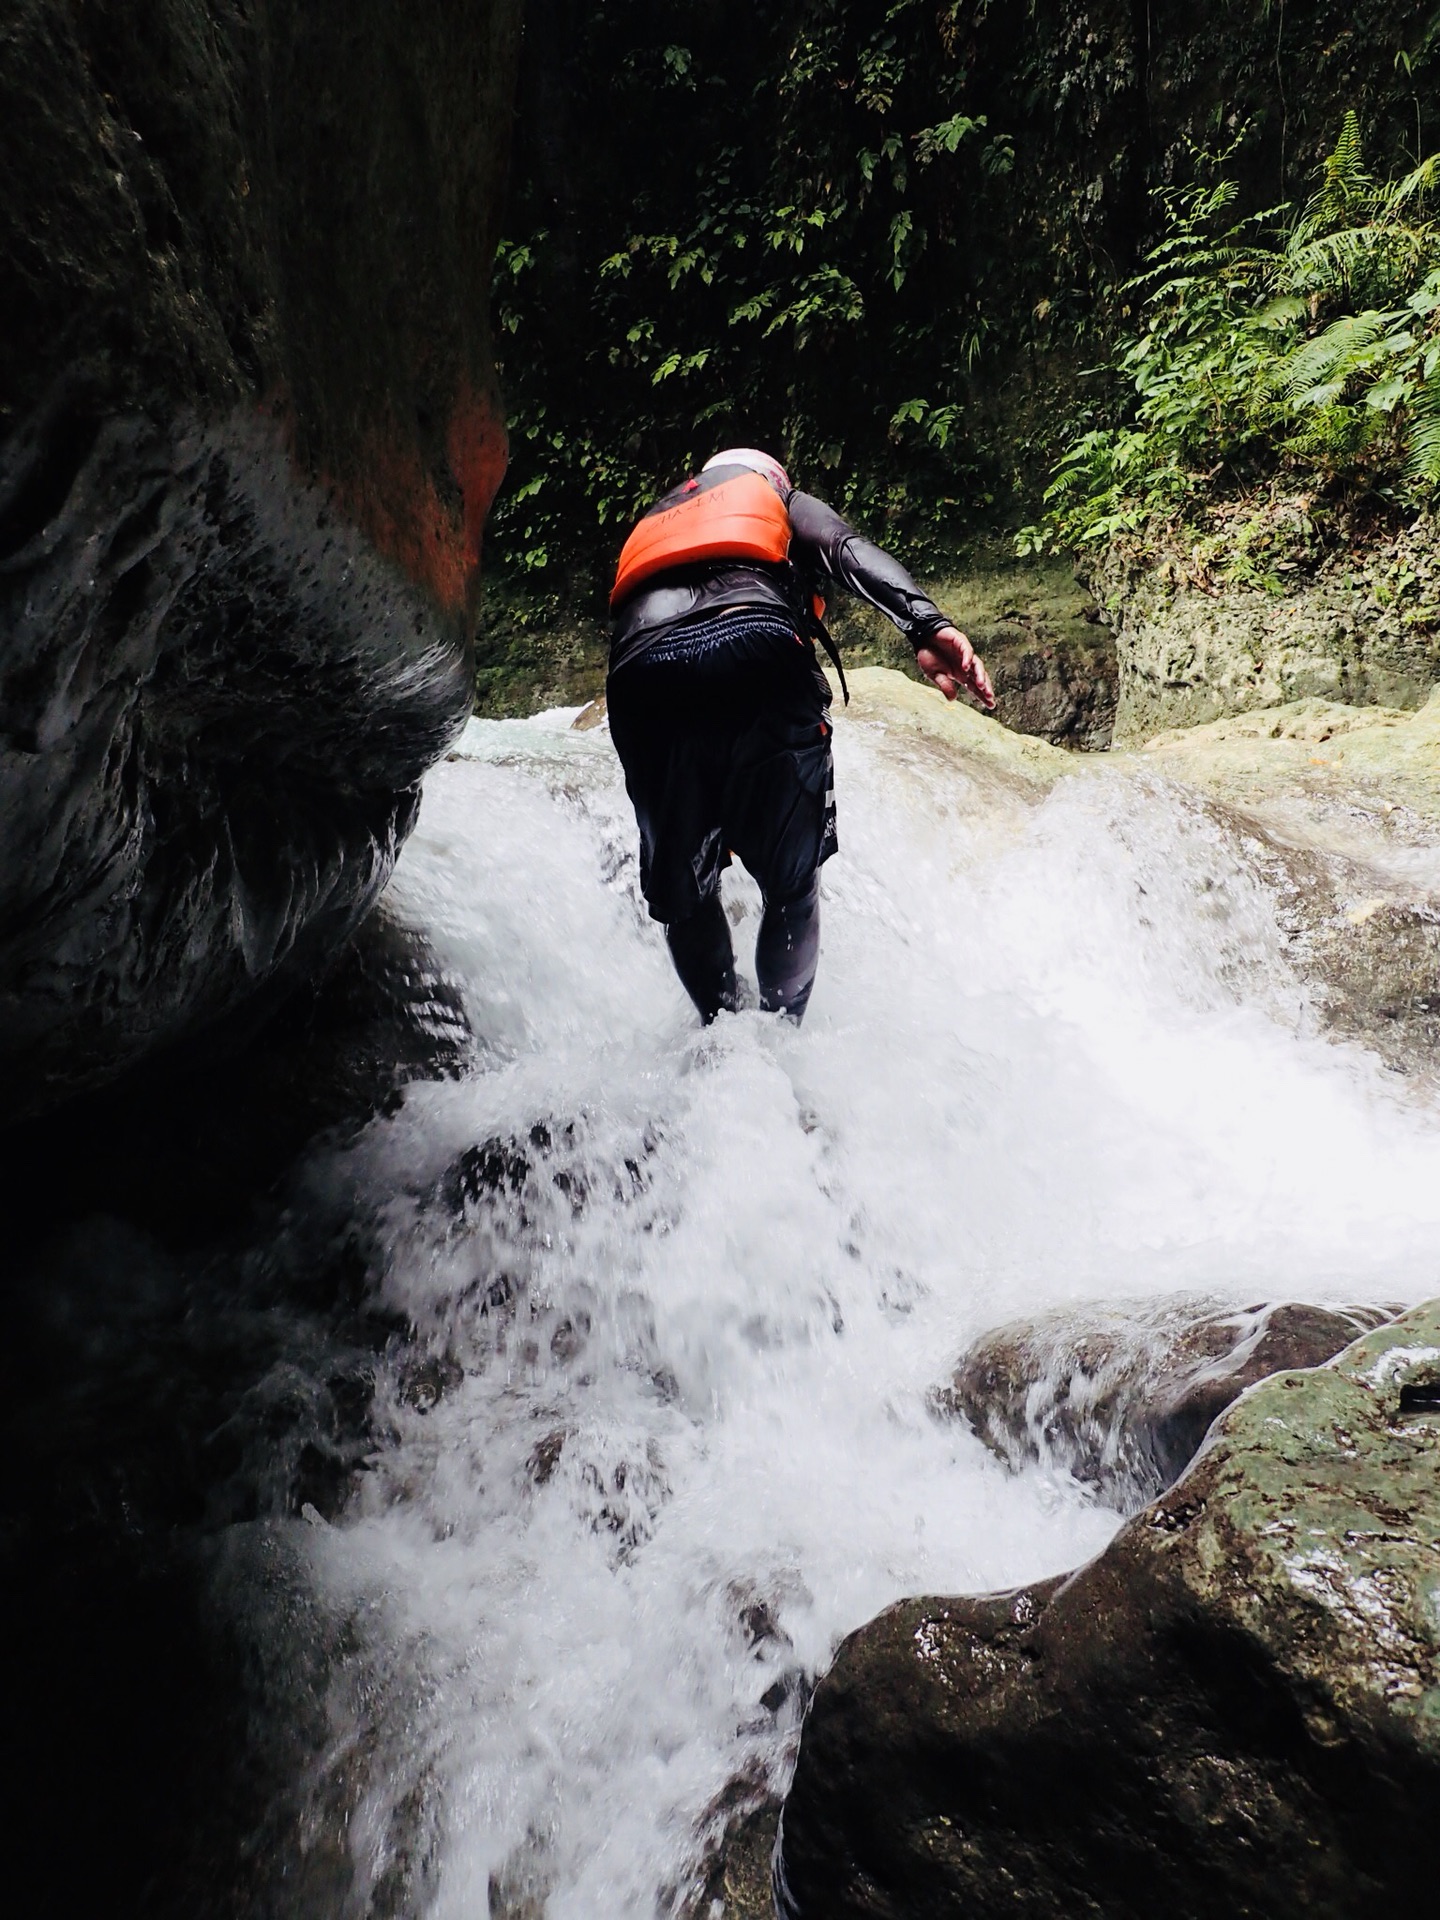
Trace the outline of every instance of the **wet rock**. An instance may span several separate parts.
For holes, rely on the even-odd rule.
[[[544,1920],[550,1895],[553,1890],[553,1870],[550,1837],[531,1833],[500,1867],[490,1874],[488,1884],[488,1910],[492,1920]]]
[[[392,1382],[412,1357],[407,1327],[371,1305],[373,1282],[344,1197],[313,1177],[338,1144],[422,1078],[458,1072],[472,1050],[461,997],[423,941],[379,911],[321,979],[299,988],[257,1033],[246,1008],[233,1035],[221,1032],[0,1136],[0,1200],[8,1236],[0,1276],[12,1380],[0,1436],[10,1468],[0,1505],[5,1697],[34,1731],[27,1776],[11,1796],[12,1817],[31,1843],[15,1864],[16,1899],[37,1911],[155,1915],[341,1913],[361,1903],[349,1838],[369,1787],[363,1746],[335,1755],[331,1714],[355,1634],[288,1620],[274,1557],[295,1515],[317,1547],[327,1519],[339,1519],[386,1434]],[[231,1578],[209,1581],[213,1551],[249,1539],[275,1630],[246,1618]],[[388,1873],[406,1883],[384,1912],[413,1912],[425,1838],[402,1805],[384,1842]],[[74,1807],[83,1803],[94,1848],[72,1846]],[[262,1699],[255,1671],[269,1661],[276,1670]],[[294,1782],[315,1781],[314,1796],[298,1805]]]
[[[522,1142],[517,1136],[493,1136],[465,1150],[446,1172],[438,1190],[442,1204],[461,1219],[499,1207],[507,1214],[513,1211],[512,1203],[523,1193],[532,1176],[544,1176],[549,1187],[566,1196],[577,1212],[583,1203],[585,1185],[578,1158],[578,1131],[575,1123],[541,1120],[533,1124]],[[552,1163],[561,1155],[570,1156],[557,1166]]]
[[[1230,1406],[1183,1480],[1126,1523],[1107,1550],[1076,1573],[1006,1595],[902,1601],[848,1639],[814,1695],[781,1828],[781,1912],[837,1920],[932,1913],[1151,1920],[1158,1895],[1176,1920],[1385,1913],[1433,1900],[1433,1824],[1440,1811],[1440,1305],[1432,1303],[1364,1336],[1322,1369],[1278,1374]]]
[[[958,576],[925,582],[926,590],[968,634],[989,670],[997,698],[996,716],[1006,728],[1072,749],[1099,750],[1109,746],[1113,729],[1118,679],[1114,640],[1086,589],[1078,584],[1068,564],[1040,560],[1018,565],[1012,560]],[[844,647],[847,668],[880,666],[899,670],[919,680],[909,643],[879,613],[847,598],[833,608],[832,628]]]
[[[663,1454],[653,1440],[630,1446],[599,1434],[583,1434],[575,1428],[556,1425],[543,1434],[530,1449],[523,1471],[534,1488],[547,1489],[559,1476],[567,1482],[569,1502],[597,1533],[614,1535],[621,1561],[629,1558],[638,1544],[651,1537],[656,1519],[672,1493]]]
[[[1056,781],[1090,764],[1042,740],[1014,732],[961,701],[947,702],[936,689],[886,667],[860,667],[847,671],[852,697],[847,717],[857,722],[877,722],[901,741],[908,756],[915,748],[951,774],[958,772],[981,788],[987,809],[1001,811],[1007,800],[1032,804],[1044,798]]]
[[[416,1358],[403,1365],[400,1372],[397,1389],[400,1400],[422,1415],[429,1413],[464,1380],[464,1368],[451,1354]]]
[[[1279,500],[1258,511],[1220,504],[1208,539],[1192,547],[1114,548],[1097,564],[1090,584],[1115,631],[1120,673],[1115,739],[1136,746],[1162,729],[1196,726],[1230,715],[1307,699],[1413,708],[1423,705],[1440,676],[1440,586],[1434,518],[1425,514],[1404,527],[1334,529],[1323,542],[1304,502]]]
[[[1247,841],[1251,855],[1274,889],[1297,969],[1314,983],[1320,1020],[1339,1037],[1359,1037],[1399,1072],[1433,1074],[1440,1062],[1440,700],[1439,693],[1414,712],[1309,699],[1159,735],[1139,754],[1114,757],[1120,767],[1149,767],[1194,785],[1213,798],[1216,821]]]
[[[1272,893],[1277,924],[1297,977],[1313,994],[1306,1016],[1338,1039],[1359,1039],[1395,1070],[1414,1076],[1440,1072],[1440,691],[1416,712],[1309,699],[1158,735],[1141,750],[1079,756],[1022,735],[887,668],[861,667],[851,673],[851,721],[876,723],[881,752],[892,738],[910,761],[919,753],[944,774],[973,784],[984,798],[992,836],[1006,824],[1020,829],[1059,779],[1168,778],[1197,790],[1198,804],[1232,851],[1236,876],[1260,875]]]
[[[453,1213],[463,1217],[496,1198],[515,1197],[522,1191],[531,1173],[531,1160],[515,1139],[494,1136],[465,1150],[445,1175],[441,1184],[441,1198]]]
[[[1310,931],[1309,953],[1326,989],[1325,1016],[1329,1025],[1342,1032],[1366,1032],[1391,1063],[1403,1070],[1419,1059],[1432,1068],[1440,1059],[1440,895],[1400,901],[1376,896],[1342,906]]]
[[[618,1557],[627,1561],[639,1545],[653,1537],[657,1517],[672,1493],[664,1458],[654,1440],[645,1441],[643,1448],[618,1449],[608,1440],[596,1439],[577,1463],[574,1472],[573,1504],[596,1531],[614,1535]]]
[[[701,1885],[679,1909],[678,1920],[773,1920],[775,1909],[771,1883],[772,1859],[780,1815],[780,1802],[773,1794],[762,1792],[757,1803],[754,1785],[736,1781],[707,1812],[707,1819],[721,1822],[707,1849],[701,1871]]]
[[[1138,755],[1115,756],[1117,764],[1149,766],[1204,785],[1219,797],[1237,804],[1268,803],[1276,813],[1288,802],[1294,818],[1338,830],[1348,814],[1357,834],[1380,828],[1403,844],[1407,822],[1440,827],[1440,696],[1437,692],[1414,709],[1356,705],[1312,697],[1150,737]]]
[[[1370,1306],[1334,1309],[1292,1302],[1241,1308],[1191,1298],[1066,1311],[999,1328],[978,1340],[961,1359],[951,1382],[934,1397],[941,1412],[964,1418],[976,1434],[1016,1471],[1038,1462],[1068,1472],[1095,1489],[1100,1501],[1125,1513],[1135,1512],[1175,1481],[1193,1459],[1214,1419],[1244,1390],[1277,1371],[1320,1365],[1389,1315]]]
[[[401,1100],[414,1081],[456,1076],[470,1057],[471,1035],[461,996],[421,937],[382,910],[370,917],[325,974],[291,994],[278,1009],[252,1004],[187,1048],[158,1056],[112,1084],[24,1125],[0,1129],[0,1204],[5,1205],[13,1248],[43,1237],[68,1221],[99,1211],[136,1223],[171,1247],[217,1239],[241,1226],[279,1185],[306,1144],[321,1133],[348,1134]]]
[[[572,723],[573,730],[582,731],[589,731],[603,724],[607,720],[608,707],[606,694],[602,691],[581,710]]]
[[[464,1150],[441,1176],[433,1198],[463,1229],[488,1220],[504,1238],[531,1232],[539,1215],[580,1217],[588,1203],[593,1181],[603,1180],[618,1203],[635,1200],[645,1192],[648,1184],[644,1163],[657,1144],[648,1131],[635,1153],[625,1155],[618,1165],[599,1168],[589,1161],[583,1123],[546,1119],[535,1122],[525,1135],[492,1136]]]
[[[485,318],[518,20],[517,0],[428,0],[400,17],[371,0],[243,10],[219,0],[166,0],[145,9],[18,0],[0,30],[0,263],[7,292],[0,409],[0,1101],[11,1116],[44,1110],[314,973],[342,948],[378,897],[415,812],[418,780],[466,716],[480,529],[505,459]]]
[[[544,1486],[548,1484],[559,1464],[566,1442],[571,1436],[566,1428],[557,1427],[545,1434],[532,1448],[527,1461],[527,1472],[535,1485]]]
[[[295,487],[273,433],[239,423],[162,433],[138,416],[100,426],[56,511],[23,546],[0,544],[0,616],[4,629],[0,785],[8,827],[0,873],[0,1099],[12,1115],[45,1107],[217,1022],[267,988],[302,981],[342,948],[379,896],[417,811],[419,778],[463,718],[469,701],[463,645],[330,509],[322,493]],[[0,454],[0,500],[13,478]]]
[[[1104,629],[1094,630],[1081,641],[1058,638],[1008,621],[970,635],[986,663],[996,694],[996,714],[1003,724],[1018,732],[1039,736],[1062,746],[1094,751],[1110,746],[1114,723],[1117,674],[1114,650]]]
[[[291,1303],[264,1258],[221,1251],[176,1261],[112,1215],[73,1225],[38,1260],[7,1263],[4,1304],[14,1383],[0,1433],[12,1468],[0,1504],[0,1585],[6,1697],[34,1728],[28,1771],[9,1799],[35,1851],[16,1863],[23,1904],[38,1911],[181,1914],[343,1911],[352,1862],[344,1843],[358,1790],[335,1812],[333,1853],[321,1819],[308,1820],[304,1838],[260,1830],[295,1778],[319,1775],[331,1743],[328,1684],[346,1649],[318,1634],[239,1630],[232,1581],[210,1582],[210,1556],[227,1541],[280,1542],[290,1514],[319,1528],[340,1515],[374,1445],[370,1406],[387,1336],[331,1299],[312,1314]],[[262,1711],[250,1690],[259,1661],[294,1657],[315,1662],[313,1687],[290,1670]],[[65,1850],[79,1798],[104,1859]],[[257,1576],[278,1586],[273,1555]]]

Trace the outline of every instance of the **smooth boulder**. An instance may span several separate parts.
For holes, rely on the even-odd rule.
[[[1071,1474],[1092,1488],[1100,1502],[1127,1514],[1138,1510],[1178,1478],[1196,1454],[1215,1418],[1246,1389],[1279,1370],[1320,1365],[1389,1315],[1374,1307],[1331,1308],[1293,1301],[1242,1307],[1194,1297],[1063,1310],[995,1329],[980,1338],[961,1358],[950,1382],[933,1396],[938,1412],[960,1418],[1015,1471],[1039,1463]]]
[[[1313,698],[1157,735],[1136,755],[1116,756],[1119,763],[1191,783],[1208,793],[1214,818],[1228,834],[1242,836],[1272,890],[1296,969],[1313,984],[1319,1026],[1336,1037],[1360,1039],[1400,1073],[1432,1077],[1440,1051],[1440,691],[1414,711],[1349,705]]]
[[[1434,1894],[1433,1832],[1440,1813],[1440,1302],[1366,1334],[1323,1368],[1277,1374],[1234,1402],[1181,1482],[1126,1523],[1106,1551],[1076,1573],[1004,1595],[902,1601],[847,1639],[811,1702],[777,1852],[776,1891],[785,1920],[910,1920],[926,1914],[1152,1920],[1159,1902],[1174,1920],[1282,1920],[1428,1909]]]

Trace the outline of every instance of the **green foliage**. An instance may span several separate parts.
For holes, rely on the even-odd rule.
[[[1276,98],[1277,23],[1248,0],[1214,0],[1160,29],[1143,7],[1090,8],[1077,0],[802,0],[782,9],[744,0],[526,0],[525,65],[494,306],[513,445],[511,471],[487,530],[487,571],[506,586],[506,605],[548,623],[560,604],[600,611],[609,567],[629,516],[720,445],[772,447],[796,475],[913,562],[942,571],[974,532],[1036,495],[1066,437],[1079,368],[1103,357],[1132,402],[1118,413],[1098,401],[1068,436],[1143,429],[1136,403],[1173,414],[1174,432],[1148,484],[1165,497],[1214,460],[1212,430],[1230,436],[1244,370],[1214,365],[1194,392],[1184,369],[1203,360],[1207,269],[1197,256],[1251,207],[1279,196],[1282,166],[1320,152],[1346,98],[1398,143],[1432,127],[1431,37],[1387,0],[1314,0],[1284,20],[1285,91]],[[1145,168],[1171,179],[1182,133],[1208,138],[1219,103],[1257,130],[1236,171],[1242,198],[1210,209],[1195,259],[1171,258],[1160,281],[1117,297],[1149,234]],[[1110,363],[1110,333],[1125,303],[1176,306],[1177,326],[1159,328],[1142,380]],[[1145,462],[1125,442],[1101,438],[1076,457],[1124,516]],[[1346,303],[1323,297],[1294,338],[1350,313],[1404,304],[1359,276]],[[1209,319],[1235,332],[1251,311],[1234,262]],[[1251,222],[1235,243],[1247,257],[1277,244],[1272,230]],[[1374,221],[1354,212],[1322,221],[1316,242]],[[1353,167],[1339,166],[1333,191],[1363,203]]]
[[[1283,207],[1238,221],[1231,217],[1238,190],[1226,170],[1235,149],[1196,166],[1213,177],[1156,194],[1163,237],[1125,291],[1133,302],[1137,330],[1120,346],[1112,370],[1126,402],[1121,420],[1078,421],[1045,493],[1046,517],[1019,535],[1021,552],[1102,542],[1184,511],[1187,501],[1216,485],[1243,488],[1286,468],[1302,483],[1347,493],[1387,487],[1425,496],[1440,486],[1440,225],[1427,211],[1440,184],[1440,158],[1432,157],[1396,179],[1377,180],[1365,168],[1357,116],[1348,113],[1310,201],[1296,214]]]
[[[727,442],[768,446],[808,483],[919,562],[953,554],[965,530],[988,512],[1026,450],[995,431],[993,395],[1019,353],[1073,337],[1110,272],[1104,249],[1081,239],[1110,215],[1087,164],[1071,184],[1044,147],[975,108],[974,10],[948,0],[804,0],[797,10],[611,0],[601,7],[535,0],[534,45],[568,46],[564,110],[554,104],[552,71],[533,77],[514,162],[518,186],[495,273],[495,313],[512,439],[512,469],[487,531],[489,561],[511,582],[529,580],[536,620],[547,620],[576,587],[595,597],[626,522],[663,487]],[[1056,208],[1071,194],[1071,211],[1015,246],[1016,169],[1028,169],[1030,199],[1048,176]],[[1092,113],[1083,87],[1067,113]],[[1052,139],[1065,148],[1065,114],[1058,114]]]

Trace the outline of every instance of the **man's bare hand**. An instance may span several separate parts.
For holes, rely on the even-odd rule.
[[[917,652],[916,659],[922,672],[952,702],[963,688],[973,694],[987,710],[993,710],[996,704],[994,692],[986,670],[966,636],[953,627],[945,627],[938,630]]]

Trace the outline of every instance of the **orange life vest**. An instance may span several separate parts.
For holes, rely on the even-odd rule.
[[[695,482],[672,504],[662,504],[640,520],[624,543],[610,600],[612,610],[648,578],[675,567],[715,560],[733,559],[780,563],[787,559],[792,528],[787,510],[772,486],[758,474],[746,471],[712,486]]]

